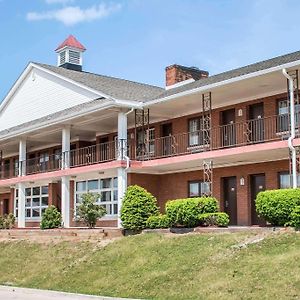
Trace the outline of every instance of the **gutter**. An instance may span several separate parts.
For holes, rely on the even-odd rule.
[[[291,152],[292,160],[292,185],[293,189],[297,188],[297,167],[296,154],[296,150],[294,146],[293,145],[293,141],[295,138],[295,113],[294,92],[294,88],[293,79],[287,72],[285,68],[282,71],[283,75],[287,78],[289,87],[290,107],[290,118],[291,134],[289,138],[288,139],[288,145]]]

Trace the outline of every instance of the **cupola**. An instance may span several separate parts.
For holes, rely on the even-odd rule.
[[[83,53],[86,49],[74,36],[70,35],[66,40],[57,47],[55,51],[58,55],[57,61],[57,65],[60,67],[77,71],[82,71],[82,55]]]

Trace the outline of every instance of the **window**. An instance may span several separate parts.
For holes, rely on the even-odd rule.
[[[189,136],[189,145],[190,147],[203,145],[204,143],[203,124],[203,119],[202,117],[198,117],[200,118],[190,119],[188,124]]]
[[[80,53],[76,51],[70,50],[69,51],[69,61],[70,63],[79,65],[80,63]]]
[[[187,184],[189,185],[188,197],[198,197],[209,193],[209,184],[202,181],[191,181]]]
[[[29,187],[25,189],[25,218],[28,219],[40,219],[43,214],[48,206],[49,197],[48,186],[40,186],[36,187]],[[18,208],[19,192],[17,188],[15,191],[15,212],[16,218],[18,215]]]
[[[43,153],[41,153],[39,157],[40,170],[44,171],[48,169],[49,157],[49,153],[45,152]]]
[[[148,156],[154,155],[155,151],[155,128],[149,128],[151,129],[146,129],[143,133],[142,129],[137,132],[137,147],[138,155],[150,155]]]
[[[289,129],[289,108],[288,101],[287,99],[283,99],[278,101],[278,126],[277,131],[280,132],[288,131]],[[297,129],[299,127],[300,117],[300,104],[296,104],[295,102],[295,121]]]
[[[284,189],[291,188],[292,184],[292,179],[290,174],[288,173],[290,172],[280,172],[279,175],[279,187],[280,189]],[[300,187],[300,175],[298,175],[297,178],[297,186]]]
[[[79,205],[82,201],[81,195],[88,192],[97,193],[101,196],[100,197],[97,202],[98,205],[102,205],[107,211],[107,216],[113,216],[117,215],[118,211],[118,195],[117,182],[117,178],[93,179],[84,181],[80,181],[76,182],[75,189],[75,207]]]

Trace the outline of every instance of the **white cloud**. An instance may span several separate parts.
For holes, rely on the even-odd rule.
[[[101,19],[108,16],[112,13],[120,9],[122,5],[118,4],[112,4],[110,5],[104,3],[97,5],[84,9],[83,9],[78,6],[69,6],[56,10],[47,11],[43,12],[29,12],[26,17],[28,21],[54,20],[64,23],[66,26],[70,26],[74,25],[78,23],[94,21],[94,20]],[[56,0],[49,0],[54,1]]]
[[[74,2],[74,0],[46,0],[44,1],[48,4],[62,4],[64,5],[68,3]]]

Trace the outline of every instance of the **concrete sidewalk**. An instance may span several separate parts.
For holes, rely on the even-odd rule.
[[[7,300],[54,300],[52,299],[61,300],[124,300],[125,298],[117,298],[111,297],[93,296],[78,294],[67,293],[61,292],[42,290],[30,289],[24,288],[20,288],[5,286],[0,286],[0,299]],[[135,300],[133,299],[126,298],[128,300]]]

